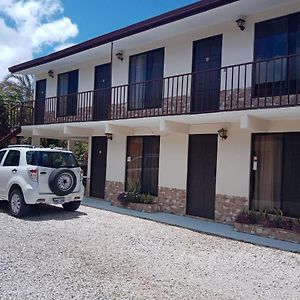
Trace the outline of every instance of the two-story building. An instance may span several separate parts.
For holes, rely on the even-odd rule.
[[[295,0],[203,0],[187,6],[95,38],[63,50],[11,67],[10,72],[34,75],[36,80],[35,100],[32,106],[33,118],[21,123],[22,134],[33,138],[34,143],[39,144],[39,138],[48,137],[73,140],[85,138],[89,141],[88,187],[89,195],[110,200],[134,184],[144,193],[155,195],[164,211],[230,222],[236,213],[246,208],[261,209],[281,209],[286,216],[300,217],[300,2]]]

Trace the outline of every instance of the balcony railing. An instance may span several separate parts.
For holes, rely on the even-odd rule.
[[[233,65],[201,72],[197,72],[172,76],[161,79],[118,86],[110,88],[83,92],[38,100],[23,106],[22,118],[28,125],[28,118],[32,117],[30,124],[44,124],[109,120],[190,114],[195,114],[230,111],[295,106],[300,104],[300,55],[294,55],[266,60]]]

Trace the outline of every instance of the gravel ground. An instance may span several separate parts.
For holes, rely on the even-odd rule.
[[[6,203],[0,202],[0,299],[159,299],[300,299],[300,255],[206,235],[179,228],[86,207],[81,207],[77,213],[67,213],[56,207],[40,207],[35,209],[30,216],[22,220],[8,216]]]

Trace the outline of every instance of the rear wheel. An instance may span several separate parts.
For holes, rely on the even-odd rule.
[[[80,207],[81,203],[81,201],[72,201],[74,202],[70,202],[62,204],[62,205],[64,209],[64,210],[69,211],[75,211]]]
[[[10,192],[9,199],[9,210],[11,214],[12,215],[19,218],[24,216],[29,212],[30,208],[30,206],[29,205],[25,203],[23,194],[21,190],[17,188],[15,188]]]

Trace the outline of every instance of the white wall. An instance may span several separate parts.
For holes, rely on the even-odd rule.
[[[232,126],[228,128],[228,136],[227,140],[219,140],[218,147],[217,169],[216,184],[216,193],[220,194],[237,196],[249,198],[250,180],[250,165],[251,143],[251,132],[247,130],[242,130],[237,126]]]
[[[113,136],[113,140],[108,140],[107,159],[107,167],[106,180],[111,181],[115,181],[124,183],[125,181],[126,159],[126,149],[127,137],[123,135],[118,135],[114,134]]]
[[[188,149],[188,135],[169,135],[167,136],[161,136],[160,143],[160,150],[159,173],[159,186],[164,187],[181,189],[186,190],[187,169]]]

